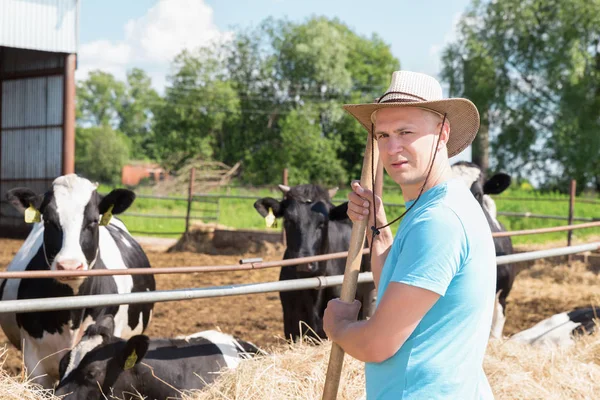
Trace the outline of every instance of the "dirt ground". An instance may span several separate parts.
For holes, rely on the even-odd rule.
[[[146,333],[154,337],[170,337],[210,329],[218,329],[250,341],[267,350],[285,343],[283,336],[282,315],[278,293],[252,295],[162,303],[155,304],[153,319]],[[546,261],[541,261],[518,275],[508,301],[505,334],[509,335],[526,328],[551,315],[574,307],[600,303],[597,294],[598,275],[581,262],[574,263],[572,268]],[[214,286],[244,283],[274,281],[278,280],[279,268],[234,272],[161,275],[156,276],[157,290]],[[237,264],[241,256],[237,255],[209,255],[190,252],[166,253],[164,244],[151,242],[143,244],[153,267]],[[0,239],[0,270],[4,270],[21,245],[22,240]],[[21,354],[8,343],[4,335],[0,330],[0,347],[5,343],[8,348],[8,356],[3,367],[13,373],[19,373],[21,364]],[[243,258],[262,256],[265,261],[282,259],[282,248],[272,249],[269,254],[245,254]]]

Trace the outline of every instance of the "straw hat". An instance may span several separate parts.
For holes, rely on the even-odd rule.
[[[367,130],[371,132],[375,111],[383,108],[402,107],[417,107],[427,109],[443,115],[447,113],[447,118],[450,123],[451,131],[447,146],[449,157],[456,155],[469,146],[477,134],[480,122],[477,107],[470,101],[463,98],[443,98],[441,84],[434,78],[425,74],[407,71],[394,71],[391,83],[385,94],[374,103],[362,104],[353,104],[343,105],[344,109],[357,119]]]

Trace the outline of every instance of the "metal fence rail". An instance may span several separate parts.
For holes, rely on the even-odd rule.
[[[121,294],[92,295],[5,301],[0,302],[0,313],[15,312],[30,312],[60,310],[128,304],[150,303],[198,299],[203,298],[219,297],[311,289],[317,289],[330,286],[338,286],[342,284],[343,275],[308,278],[285,281],[276,281],[253,284],[246,284],[187,289]],[[497,264],[515,263],[550,257],[574,254],[586,251],[600,250],[600,241],[596,243],[537,251],[497,257]],[[359,283],[373,282],[372,273],[360,273],[359,278]]]
[[[274,261],[267,262],[255,261],[243,264],[210,266],[190,266],[155,268],[109,269],[104,269],[81,271],[52,271],[48,270],[32,271],[6,271],[0,272],[0,279],[23,279],[46,278],[76,277],[99,276],[132,275],[148,275],[211,272],[225,272],[245,270],[261,269],[297,265],[314,262],[343,258],[347,257],[348,252],[339,252],[315,256]],[[368,254],[370,249],[363,249],[363,254]]]
[[[523,213],[511,212],[504,212],[498,211],[497,214],[499,215],[511,217],[533,218],[542,219],[567,220],[568,222],[569,218],[568,217],[549,215],[536,214],[528,212]],[[600,218],[573,217],[572,220],[575,221],[582,221],[587,222],[600,221]]]
[[[346,258],[349,252],[340,252],[313,256],[265,262],[260,259],[254,259],[245,261],[241,260],[239,265],[195,266],[188,266],[142,269],[106,269],[79,271],[52,271],[48,270],[26,271],[6,271],[0,272],[0,279],[23,279],[46,278],[81,277],[94,276],[135,275],[149,275],[216,272],[224,272],[281,267],[342,258]],[[600,222],[593,222],[584,224],[570,225],[548,228],[541,228],[528,230],[501,232],[492,233],[492,237],[500,237],[539,234],[589,228],[600,227]],[[370,250],[365,248],[362,254],[368,254]]]

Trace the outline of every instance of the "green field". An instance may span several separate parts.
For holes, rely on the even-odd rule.
[[[534,191],[512,188],[495,197],[498,211],[503,211],[562,216],[568,216],[568,195],[553,193],[540,194]],[[253,208],[254,199],[234,199],[221,197],[218,201],[218,224],[240,229],[254,228],[266,229],[264,220]],[[129,216],[121,216],[122,220],[134,234],[144,236],[178,237],[185,228],[185,220]],[[187,207],[187,200],[163,200],[138,198],[128,212],[136,213],[185,216]],[[510,230],[517,230],[566,225],[567,221],[530,218],[500,216],[499,220]],[[282,193],[277,189],[256,189],[240,187],[228,187],[210,194],[255,196],[256,198],[269,196],[280,199]],[[513,237],[514,244],[541,243],[548,241],[566,239],[567,232]],[[600,218],[600,200],[596,197],[597,204],[589,204],[575,201],[575,217]],[[209,216],[215,216],[217,205],[213,203],[194,202],[192,206],[192,215],[199,219]],[[384,190],[384,199],[385,203],[400,204],[404,203],[400,190]],[[574,231],[574,238],[583,239],[591,235],[600,235],[600,228],[591,228]],[[405,208],[397,207],[385,207],[389,220],[401,214]],[[349,188],[339,190],[334,199],[344,201]],[[140,188],[135,191],[141,195],[150,193],[150,188]],[[515,201],[504,198],[536,198],[532,201]],[[110,191],[110,187],[103,185],[98,189],[103,193]],[[204,222],[215,222],[205,218]],[[385,187],[394,188],[391,183]],[[561,201],[543,201],[545,200],[563,200]],[[398,224],[394,224],[394,233]]]

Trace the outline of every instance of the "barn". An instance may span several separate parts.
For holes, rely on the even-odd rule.
[[[21,217],[5,200],[7,191],[14,187],[25,186],[37,192],[45,190],[58,175],[74,172],[75,116],[75,73],[78,42],[79,0],[1,0],[0,5],[0,197],[0,236],[11,236],[23,234],[28,230]]]

